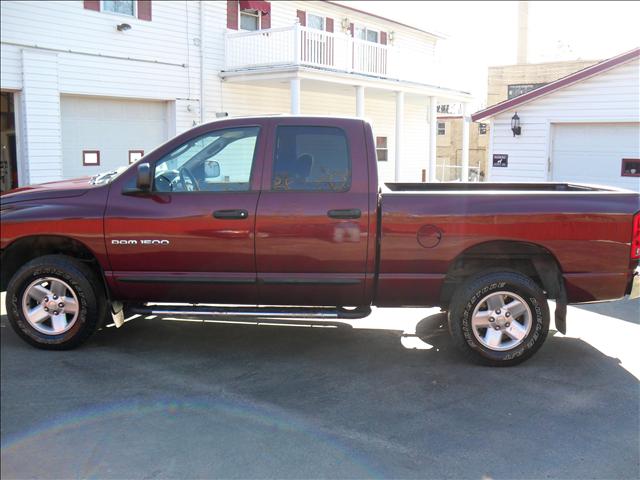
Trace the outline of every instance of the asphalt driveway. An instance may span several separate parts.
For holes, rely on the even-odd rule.
[[[137,318],[120,329],[105,328],[84,347],[71,352],[46,352],[30,348],[16,337],[3,314],[1,321],[1,478],[183,478],[206,477],[244,478],[375,477],[414,478],[639,478],[639,447],[640,310],[638,301],[617,303],[602,307],[570,308],[568,336],[553,332],[536,357],[518,367],[501,369],[472,366],[455,353],[436,309],[377,310],[372,317],[340,328],[224,324]]]

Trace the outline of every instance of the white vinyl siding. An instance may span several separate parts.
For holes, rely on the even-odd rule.
[[[551,135],[552,125],[566,123],[604,123],[637,122],[640,102],[640,62],[635,60],[556,91],[493,117],[491,129],[491,154],[509,154],[508,168],[493,168],[489,157],[489,181],[546,181],[552,178],[548,171],[549,159],[551,153]],[[511,131],[511,118],[516,110],[521,120],[522,135],[514,137]]]
[[[221,81],[219,74],[224,67],[224,33],[226,29],[226,2],[204,2],[204,37],[200,39],[200,2],[153,2],[153,21],[85,9],[82,1],[14,1],[3,3],[0,30],[2,43],[0,76],[2,89],[17,90],[20,152],[20,184],[54,180],[71,175],[73,170],[63,168],[62,160],[60,98],[79,96],[127,101],[150,101],[164,104],[165,136],[171,137],[200,123],[200,48],[204,45],[204,121],[216,120],[216,113],[228,112],[230,116],[288,113],[290,108],[289,84],[259,83],[240,85]],[[355,25],[365,25],[376,31],[395,32],[394,46],[399,64],[414,65],[416,58],[421,58],[424,72],[437,72],[428,65],[433,61],[436,39],[430,35],[325,2],[272,2],[271,23],[274,28],[294,25],[297,9],[333,19],[335,35],[346,35],[340,21],[347,16]],[[406,144],[402,149],[408,163],[402,167],[401,178],[419,182],[421,169],[426,168],[426,97],[407,95],[405,109]],[[343,115],[355,115],[355,94],[331,83],[311,89],[303,82],[301,98],[302,114]],[[374,129],[388,137],[389,160],[380,165],[382,178],[393,181],[395,141],[390,133],[395,131],[395,101],[392,94],[366,89],[365,114],[372,122]],[[131,30],[120,32],[115,27],[124,21],[132,26]],[[423,77],[420,81],[436,84],[435,79]],[[135,146],[149,152],[153,146]],[[107,161],[101,156],[101,169]]]
[[[426,106],[422,97],[406,95],[405,99],[404,120],[405,131],[400,176],[400,181],[421,181],[422,169],[428,169],[428,124],[426,120]],[[237,116],[266,114],[288,110],[290,100],[288,88],[273,88],[229,83],[224,85],[225,104],[233,107],[232,115]],[[370,92],[365,100],[365,117],[372,123],[375,135],[387,136],[388,162],[378,162],[378,169],[381,181],[393,182],[395,178],[395,136],[391,132],[395,132],[395,98],[391,95],[376,95]],[[306,115],[335,116],[353,116],[355,111],[355,95],[329,93],[317,90],[305,92],[304,81],[301,102],[301,110]]]

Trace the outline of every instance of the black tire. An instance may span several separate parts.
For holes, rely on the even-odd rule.
[[[47,255],[32,260],[19,269],[9,282],[6,297],[6,305],[9,320],[15,332],[28,343],[38,348],[50,350],[65,350],[75,348],[84,342],[101,326],[106,314],[106,298],[102,284],[99,278],[88,266],[73,258],[61,255]],[[23,295],[30,284],[42,277],[49,277],[62,280],[73,290],[78,300],[78,314],[74,324],[66,331],[58,335],[44,333],[35,329],[24,316],[22,305]]]
[[[540,287],[530,278],[518,272],[512,271],[499,271],[474,275],[461,284],[455,292],[450,303],[448,323],[453,342],[467,358],[476,363],[492,366],[510,366],[518,364],[529,358],[542,346],[548,333],[550,317],[546,296]],[[520,297],[529,307],[531,326],[528,332],[518,344],[507,350],[499,351],[487,347],[476,336],[471,321],[474,311],[489,294],[498,292],[510,292]],[[510,340],[508,336],[502,336],[503,339]],[[496,322],[496,318],[492,317],[491,321]],[[502,322],[509,320],[501,317]]]

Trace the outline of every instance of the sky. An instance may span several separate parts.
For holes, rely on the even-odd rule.
[[[517,23],[518,1],[429,1],[379,0],[375,1],[337,1],[342,3],[426,30],[446,34],[449,38],[438,45],[443,64],[443,85],[471,92],[477,97],[477,107],[483,106],[486,99],[487,66],[494,66],[515,64],[517,48]],[[529,1],[529,63],[564,60],[598,60],[608,58],[640,46],[640,1]]]

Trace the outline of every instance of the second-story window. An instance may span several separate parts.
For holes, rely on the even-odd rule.
[[[446,133],[446,126],[445,122],[438,122],[437,127],[437,135],[445,135]]]
[[[375,43],[379,43],[379,32],[375,30],[364,27],[356,27],[355,32],[355,37],[359,39]]]
[[[377,160],[380,162],[384,162],[388,161],[388,140],[386,136],[382,137],[383,136],[376,136],[376,148]]]
[[[106,12],[116,13],[122,15],[135,16],[135,0],[103,0],[102,5],[102,10]]]
[[[240,29],[248,31],[255,31],[260,29],[261,13],[256,10],[240,9]]]
[[[479,123],[479,135],[486,135],[487,131],[487,124],[485,123]]]
[[[320,30],[325,30],[325,18],[321,16],[309,13],[307,16],[307,26],[310,28]]]

